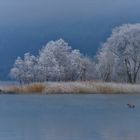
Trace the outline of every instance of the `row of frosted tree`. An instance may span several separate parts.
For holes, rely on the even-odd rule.
[[[10,72],[11,77],[15,79],[21,83],[40,82],[49,81],[65,81],[88,80],[95,80],[122,82],[131,83],[135,83],[140,81],[140,24],[126,24],[119,27],[114,28],[111,35],[106,42],[102,44],[97,53],[97,55],[92,58],[82,55],[79,50],[73,49],[62,39],[57,40],[48,42],[46,46],[42,47],[37,56],[35,56],[29,53],[25,53],[23,58],[19,57],[16,59],[13,67]]]
[[[74,49],[74,50],[62,39],[60,39],[56,41],[51,41],[45,46],[40,50],[38,56],[35,56],[29,53],[24,53],[24,58],[18,57],[15,62],[14,66],[11,70],[10,75],[21,83],[39,82],[50,81],[66,81],[85,80],[89,80],[93,79],[93,75],[92,73],[94,69],[93,63],[89,58],[82,55],[79,50]]]

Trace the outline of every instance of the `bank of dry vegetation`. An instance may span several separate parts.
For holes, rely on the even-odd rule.
[[[8,93],[25,94],[96,94],[100,93],[105,94],[119,94],[136,93],[140,93],[140,85],[134,84],[136,85],[128,84],[110,83],[103,82],[87,81],[85,82],[61,82],[43,83],[34,83],[26,85],[18,86],[20,85],[9,86],[3,87],[2,90],[4,93]]]

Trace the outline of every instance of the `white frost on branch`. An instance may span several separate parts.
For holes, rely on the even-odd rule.
[[[96,67],[98,70],[99,75],[101,79],[108,81],[114,80],[119,81],[123,81],[127,82],[134,83],[137,81],[139,73],[140,67],[140,24],[125,24],[125,25],[118,27],[114,28],[112,34],[102,46],[102,47],[97,55],[97,63]]]
[[[62,39],[58,39],[60,40],[52,41],[48,42],[39,52],[39,55],[35,57],[29,53],[25,53],[24,55],[24,59],[22,60],[19,56],[16,60],[14,66],[11,70],[11,76],[15,79],[23,83],[46,81],[67,81],[80,80],[84,80],[91,79],[89,72],[93,73],[92,61],[88,58],[83,56],[80,52],[79,50],[72,50],[71,46],[69,46],[67,42],[66,42]]]

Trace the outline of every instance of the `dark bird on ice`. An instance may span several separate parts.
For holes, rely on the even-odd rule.
[[[127,106],[130,108],[135,108],[135,105],[133,104],[129,104],[128,102]]]

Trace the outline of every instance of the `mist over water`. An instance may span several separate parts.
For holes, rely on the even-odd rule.
[[[100,45],[100,43],[105,41],[110,34],[113,27],[118,26],[125,23],[135,23],[140,22],[140,0],[116,0],[118,1],[110,0],[70,0],[72,1],[66,0],[29,0],[11,0],[0,0],[0,66],[0,79],[4,80],[8,78],[9,70],[14,62],[14,61],[17,56],[22,56],[26,52],[30,52],[36,54],[41,47],[46,44],[49,40],[53,40],[63,38],[74,48],[80,49],[82,53],[92,56],[96,53],[97,49]]]

